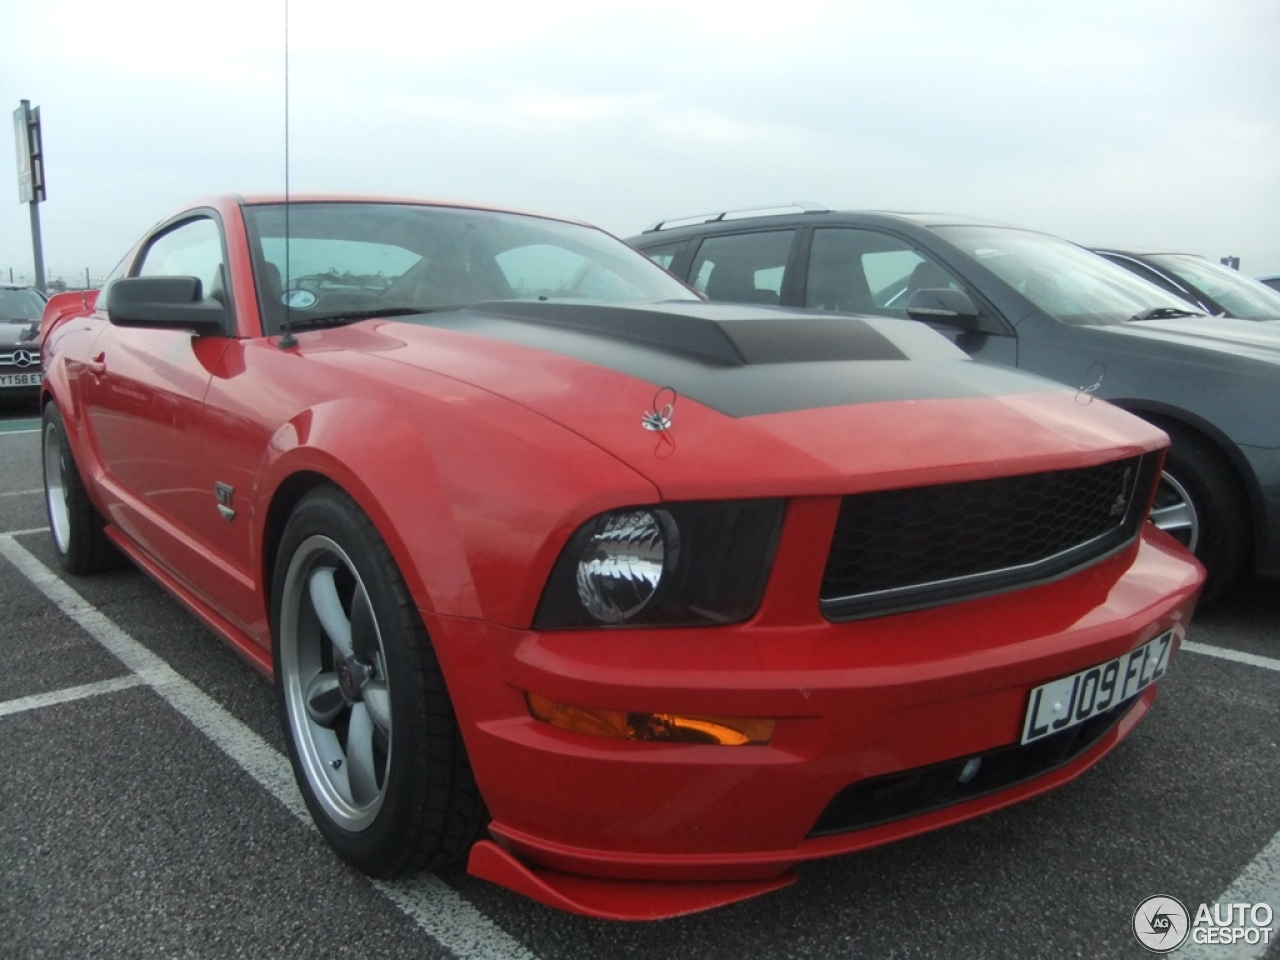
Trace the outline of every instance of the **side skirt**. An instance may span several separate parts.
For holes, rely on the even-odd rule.
[[[252,666],[269,679],[273,676],[272,657],[270,651],[259,644],[191,592],[127,538],[113,524],[108,524],[104,530],[116,547],[230,646]]]

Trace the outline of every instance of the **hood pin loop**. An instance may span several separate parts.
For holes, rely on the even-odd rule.
[[[647,411],[643,414],[641,423],[644,429],[655,432],[664,432],[671,429],[674,404],[677,398],[676,391],[670,387],[662,387],[655,394],[652,410]],[[670,400],[663,405],[662,401],[664,394],[670,394]]]

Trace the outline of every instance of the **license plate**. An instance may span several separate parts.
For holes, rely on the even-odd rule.
[[[1020,743],[1026,744],[1073,727],[1138,694],[1165,674],[1172,652],[1175,631],[1171,629],[1121,657],[1035,688],[1031,693]]]
[[[39,386],[42,382],[42,372],[32,372],[30,373],[8,374],[0,374],[0,388],[8,387]]]

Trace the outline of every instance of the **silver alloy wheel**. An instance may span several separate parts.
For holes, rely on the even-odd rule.
[[[65,554],[69,551],[71,519],[67,498],[67,485],[61,435],[55,423],[46,423],[42,438],[45,493],[52,533],[59,553]]]
[[[1183,485],[1167,472],[1163,471],[1149,519],[1158,528],[1172,535],[1194,553],[1199,542],[1200,532],[1200,518],[1194,502]]]
[[[392,723],[386,661],[375,611],[357,569],[342,548],[328,536],[314,535],[302,542],[289,561],[281,598],[279,635],[282,682],[291,736],[312,792],[333,824],[353,833],[371,826],[385,800],[392,745]]]

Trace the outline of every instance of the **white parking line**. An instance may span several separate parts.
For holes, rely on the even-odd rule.
[[[99,612],[14,539],[13,534],[0,534],[0,554],[64,613],[100,643],[144,683],[150,687],[229,756],[293,814],[309,826],[313,823],[297,788],[287,759],[202,691]],[[536,960],[536,956],[438,878],[428,875],[405,881],[369,881],[422,929],[461,960]]]
[[[27,711],[70,702],[99,695],[116,692],[138,686],[147,682],[140,676],[132,673],[126,676],[26,697],[0,703],[0,717],[11,715]]]
[[[1273,907],[1272,941],[1280,927],[1280,833],[1277,833],[1228,888],[1217,898],[1216,903],[1265,903]],[[1266,943],[1250,945],[1242,941],[1230,945],[1214,944],[1198,944],[1189,940],[1177,953],[1182,960],[1261,960],[1269,948]],[[1186,641],[1182,648],[1189,652],[1280,672],[1280,661],[1244,652]],[[1198,905],[1186,904],[1194,915]]]
[[[1234,650],[1186,641],[1181,649],[1191,652],[1280,672],[1280,660]]]
[[[1216,900],[1216,904],[1239,903],[1265,903],[1272,907],[1273,918],[1270,941],[1275,942],[1280,926],[1280,834],[1277,834],[1236,879]],[[1267,944],[1260,943],[1251,945],[1239,940],[1233,944],[1198,944],[1189,940],[1177,953],[1179,960],[1262,960],[1269,948]],[[1194,919],[1198,905],[1187,903]]]
[[[19,496],[42,495],[45,491],[41,488],[16,491],[6,491],[0,492],[0,497],[14,497]]]

